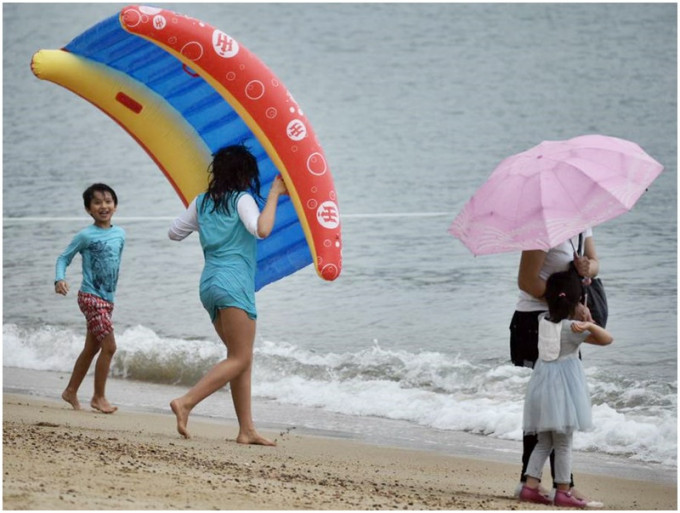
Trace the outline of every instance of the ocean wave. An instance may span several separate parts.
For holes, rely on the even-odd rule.
[[[362,417],[378,417],[409,422],[435,429],[461,431],[510,440],[520,440],[524,393],[531,371],[499,361],[473,361],[460,356],[430,351],[415,352],[383,348],[375,340],[371,346],[356,352],[316,352],[287,343],[257,340],[252,395],[285,404]],[[574,449],[620,455],[642,461],[675,465],[677,450],[677,383],[665,383],[652,379],[638,381],[595,367],[586,367],[593,405],[594,431],[575,435]],[[112,376],[154,383],[191,386],[213,365],[226,356],[224,345],[216,340],[188,340],[161,336],[148,328],[136,326],[116,335],[118,348],[112,366]],[[28,329],[7,323],[3,329],[3,366],[69,372],[83,345],[83,335],[69,329],[50,326]]]

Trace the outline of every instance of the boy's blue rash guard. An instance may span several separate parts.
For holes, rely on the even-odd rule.
[[[65,279],[66,270],[76,253],[80,253],[82,258],[82,280],[80,291],[98,296],[109,302],[114,303],[115,292],[118,279],[121,257],[125,242],[125,231],[119,227],[101,228],[93,224],[77,233],[69,245],[57,259],[56,268],[55,282]]]

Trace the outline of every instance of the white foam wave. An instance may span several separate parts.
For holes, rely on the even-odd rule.
[[[39,370],[64,371],[70,371],[75,361],[73,355],[77,356],[83,347],[84,338],[72,331],[49,326],[36,329],[24,329],[12,324],[3,324],[3,366],[20,367]]]
[[[317,354],[288,344],[266,342],[260,345],[254,394],[284,403],[357,416],[374,416],[411,422],[436,429],[462,431],[511,440],[521,440],[524,391],[530,376],[530,370],[500,363],[490,364],[473,363],[459,358],[431,352],[414,353],[382,349],[376,342],[371,348],[355,353]],[[676,385],[651,381],[646,383],[634,382],[591,368],[588,372],[593,394],[593,417],[596,428],[591,432],[576,434],[575,449],[627,456],[637,460],[674,465],[677,451]],[[284,359],[287,365],[272,364],[273,359]]]
[[[361,417],[377,417],[404,421],[439,430],[463,431],[503,439],[520,440],[524,393],[531,371],[500,362],[473,362],[457,356],[425,351],[416,353],[382,348],[377,342],[362,351],[341,353],[319,353],[282,342],[258,341],[256,345],[253,391],[254,396],[273,400],[279,403]],[[594,431],[575,435],[575,449],[621,455],[637,460],[675,465],[677,449],[677,385],[653,381],[637,382],[592,367],[587,369],[593,402]],[[191,385],[227,353],[217,340],[188,340],[163,337],[141,325],[116,334],[118,348],[111,371],[117,377],[157,383]],[[68,329],[46,326],[29,330],[7,323],[3,329],[3,365],[23,368],[69,372],[82,347],[84,335]]]

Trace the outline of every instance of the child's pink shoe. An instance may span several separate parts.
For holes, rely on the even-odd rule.
[[[538,489],[534,489],[524,485],[520,493],[519,497],[520,501],[530,502],[539,504],[546,505],[552,504],[551,500],[546,496],[541,494]]]
[[[561,490],[557,490],[555,495],[554,502],[555,506],[577,508],[584,508],[588,507],[588,503],[584,500],[574,497],[570,492]]]

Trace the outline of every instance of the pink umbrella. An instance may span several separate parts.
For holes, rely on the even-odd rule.
[[[476,255],[535,249],[550,249],[585,230],[615,217],[629,210],[663,169],[662,165],[649,156],[636,144],[622,139],[600,135],[586,135],[563,141],[546,141],[528,150],[509,157],[502,161],[489,178],[467,203],[451,225],[449,232],[460,240]]]

